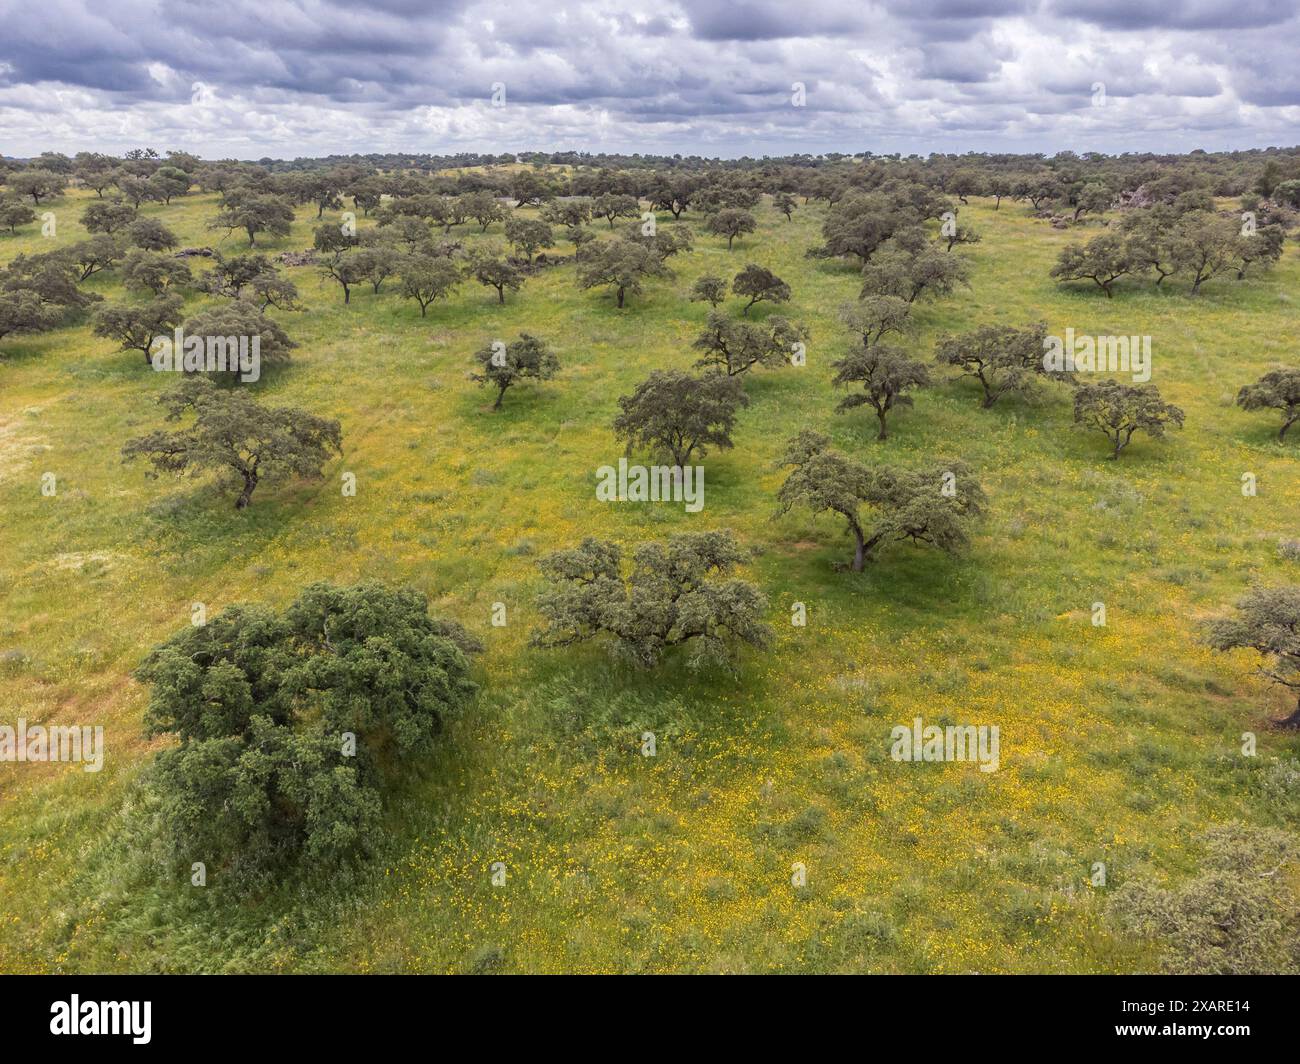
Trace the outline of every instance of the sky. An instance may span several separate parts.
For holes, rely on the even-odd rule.
[[[0,0],[0,155],[25,157],[44,150],[121,152],[137,146],[247,159],[397,151],[433,153],[571,150],[732,157],[833,151],[890,153],[1222,150],[1300,144],[1300,0],[685,0],[598,2],[548,0]]]

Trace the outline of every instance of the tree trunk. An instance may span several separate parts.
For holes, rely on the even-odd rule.
[[[252,494],[257,484],[257,474],[243,473],[244,486],[235,504],[237,510],[241,510],[245,508],[249,505]]]
[[[1279,721],[1273,722],[1275,727],[1293,729],[1300,729],[1300,700],[1298,700],[1296,709],[1288,716]]]
[[[624,287],[619,287],[617,291],[617,308],[621,310],[624,306]]]
[[[877,440],[883,440],[887,439],[886,415],[886,411],[877,411],[877,415],[880,427]]]
[[[1284,422],[1280,429],[1278,437],[1280,443],[1283,441],[1290,427],[1298,420],[1300,420],[1300,410],[1297,410],[1294,414],[1290,415]]]

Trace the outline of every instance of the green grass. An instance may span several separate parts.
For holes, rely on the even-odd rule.
[[[1287,808],[1259,782],[1274,760],[1300,754],[1296,737],[1265,730],[1283,702],[1254,678],[1248,657],[1214,655],[1197,642],[1197,622],[1251,584],[1300,581],[1277,541],[1300,534],[1296,441],[1279,447],[1273,418],[1233,408],[1235,390],[1278,362],[1294,362],[1298,255],[1290,245],[1278,269],[1258,279],[1212,281],[1194,301],[1175,277],[1163,289],[1122,281],[1114,298],[1048,280],[1058,248],[1080,234],[1052,230],[1020,206],[977,201],[963,211],[985,235],[971,250],[972,288],[918,307],[906,346],[928,360],[941,333],[992,321],[1154,337],[1154,384],[1187,411],[1187,427],[1162,443],[1141,437],[1113,464],[1104,438],[1075,429],[1065,389],[983,411],[970,382],[941,382],[891,419],[891,439],[877,444],[868,414],[836,415],[828,365],[851,340],[834,313],[860,286],[850,265],[807,260],[825,209],[812,205],[787,222],[764,204],[759,232],[735,244],[699,233],[695,250],[620,313],[607,296],[578,290],[569,264],[540,272],[501,308],[492,290],[468,283],[422,318],[391,281],[379,297],[357,288],[350,304],[311,267],[289,269],[310,309],[276,316],[300,346],[288,368],[266,374],[259,394],[342,420],[345,450],[320,483],[260,487],[247,512],[206,481],[151,481],[118,458],[123,441],[160,423],[158,376],[81,325],[4,342],[0,373],[0,647],[23,655],[0,666],[0,717],[106,726],[107,763],[97,776],[69,766],[0,765],[0,971],[1130,971],[1152,967],[1152,954],[1109,932],[1089,870],[1106,861],[1110,890],[1134,875],[1182,876],[1196,866],[1195,835],[1217,821],[1278,822]],[[114,833],[131,784],[155,748],[140,731],[146,693],[129,675],[146,650],[189,620],[192,603],[287,602],[311,580],[408,580],[485,640],[479,701],[452,724],[424,778],[392,808],[378,859],[354,881],[300,883],[254,905],[228,900],[219,885],[140,881]],[[768,655],[745,654],[738,677],[694,677],[675,659],[651,675],[616,665],[596,646],[555,653],[528,648],[539,555],[593,533],[626,542],[728,526],[757,553],[747,575],[768,592],[779,640]],[[752,374],[734,450],[707,457],[705,510],[595,502],[595,470],[621,454],[609,428],[617,402],[654,368],[688,368],[707,306],[685,301],[699,274],[735,274],[749,260],[772,268],[794,288],[788,314],[811,327],[807,367]],[[831,432],[838,446],[870,462],[961,456],[981,475],[991,514],[962,559],[896,545],[860,576],[836,568],[851,552],[837,522],[800,513],[772,521],[783,441],[807,426]],[[1003,769],[891,762],[888,730],[919,715],[929,722],[998,724]],[[510,390],[500,413],[467,375],[475,349],[525,329],[551,340],[564,366],[556,381]],[[194,195],[156,213],[189,244],[216,244],[214,197]],[[56,204],[59,244],[82,238],[75,220],[88,196],[74,193]],[[0,240],[0,261],[52,246],[31,229]],[[308,210],[269,253],[308,246],[316,212]],[[1261,734],[1257,760],[1237,755],[1244,730]],[[116,277],[99,275],[87,287],[117,298]],[[787,624],[792,602],[808,605],[807,628]],[[639,756],[643,731],[657,734],[658,757]],[[357,497],[341,496],[342,472],[357,474]],[[1241,496],[1241,473],[1257,475],[1258,496]],[[496,601],[508,605],[507,627],[489,625]],[[506,862],[506,886],[491,886],[492,862]],[[1108,627],[1089,622],[1097,600],[1107,603]],[[807,887],[791,887],[793,863],[807,866]],[[56,473],[57,495],[40,495],[43,472]]]

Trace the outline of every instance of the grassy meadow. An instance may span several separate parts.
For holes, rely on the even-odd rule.
[[[1234,408],[1235,391],[1278,363],[1296,363],[1300,256],[1292,240],[1271,274],[1211,280],[1194,300],[1183,282],[1121,281],[1111,301],[1091,285],[1057,286],[1047,275],[1061,246],[1098,230],[1055,231],[1020,204],[973,199],[960,215],[984,234],[970,249],[971,288],[917,305],[903,346],[929,360],[939,336],[989,322],[1153,337],[1153,384],[1186,411],[1186,427],[1160,442],[1141,436],[1113,463],[1104,437],[1075,427],[1066,387],[981,410],[975,384],[939,378],[877,443],[870,410],[837,415],[829,365],[853,340],[835,312],[860,289],[851,263],[810,260],[826,206],[800,206],[790,223],[764,201],[758,231],[728,247],[689,212],[697,247],[619,312],[605,291],[579,291],[571,263],[540,270],[501,307],[494,291],[469,281],[422,316],[391,279],[378,297],[359,285],[350,300],[314,267],[287,268],[308,310],[272,314],[299,345],[289,366],[264,372],[259,397],[341,420],[345,449],[320,482],[261,486],[245,512],[209,480],[151,480],[119,458],[123,442],[164,423],[155,397],[170,383],[82,323],[0,344],[0,654],[0,721],[104,725],[107,757],[98,775],[67,765],[0,764],[0,971],[697,972],[1130,972],[1154,967],[1152,948],[1114,933],[1104,915],[1106,893],[1132,877],[1176,880],[1196,870],[1199,834],[1215,823],[1294,824],[1300,796],[1268,786],[1269,774],[1300,754],[1300,737],[1267,729],[1285,702],[1258,679],[1249,656],[1215,654],[1200,643],[1199,623],[1256,583],[1300,583],[1300,561],[1282,555],[1278,541],[1300,536],[1299,439],[1278,445],[1276,417]],[[474,669],[483,693],[448,728],[427,773],[390,809],[378,857],[353,881],[289,883],[256,903],[141,875],[118,835],[132,783],[157,747],[141,731],[147,692],[130,674],[148,649],[189,622],[192,604],[285,603],[318,579],[411,582],[488,644]],[[732,529],[755,556],[744,574],[768,594],[777,640],[770,652],[743,651],[738,675],[693,675],[678,657],[651,673],[616,664],[598,644],[555,652],[529,648],[540,555],[594,534],[627,544],[712,527]],[[701,273],[732,276],[750,261],[773,269],[794,291],[781,313],[810,326],[806,366],[751,372],[733,449],[706,457],[705,509],[595,501],[595,470],[622,454],[610,428],[618,400],[655,368],[690,368],[707,305],[686,300]],[[819,428],[864,462],[964,458],[989,494],[989,514],[963,558],[894,543],[860,575],[839,568],[853,553],[840,521],[799,511],[774,520],[783,443],[802,428]],[[919,716],[928,723],[999,725],[1002,769],[891,761],[889,729]],[[500,412],[468,375],[473,350],[524,330],[549,339],[563,365],[555,381],[510,389]],[[217,197],[201,194],[146,208],[190,244],[241,252],[248,241],[204,228]],[[55,203],[58,238],[0,235],[0,261],[85,238],[76,219],[93,194],[75,190]],[[258,241],[269,255],[310,246],[316,208],[301,208],[290,237]],[[466,242],[502,240],[500,224],[454,230]],[[84,287],[121,299],[115,270]],[[1240,756],[1242,732],[1259,734],[1258,757]],[[807,605],[807,627],[789,624],[793,602]],[[1088,884],[1094,863],[1106,863],[1107,887]],[[656,734],[657,757],[641,756],[643,732]],[[1092,603],[1105,602],[1108,625],[1092,625]],[[492,886],[492,863],[505,862],[506,885]],[[44,472],[56,474],[57,494],[41,495]],[[343,473],[356,474],[356,497],[341,492]],[[1257,477],[1258,495],[1242,496],[1245,472]],[[190,293],[186,313],[216,300]]]

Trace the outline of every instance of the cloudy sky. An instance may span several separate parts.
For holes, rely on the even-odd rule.
[[[1209,150],[1300,144],[1300,4],[1293,0],[595,0],[0,0],[0,154],[22,156],[48,150],[187,149],[207,157],[253,158],[372,151],[505,151],[569,149],[732,156],[837,150],[879,152]]]

